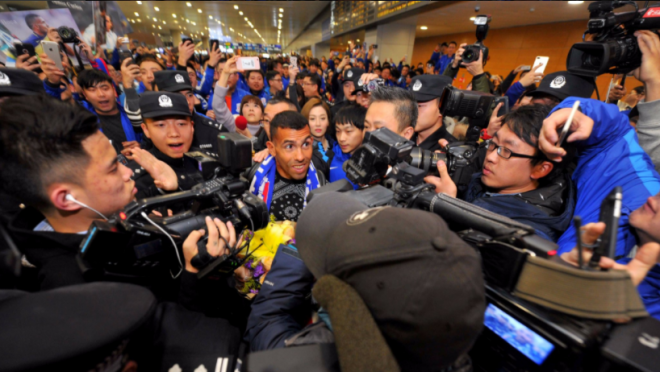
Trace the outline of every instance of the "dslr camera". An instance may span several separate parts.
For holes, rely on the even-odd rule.
[[[72,43],[76,45],[80,44],[80,41],[78,39],[78,35],[76,31],[72,28],[65,26],[60,26],[57,30],[58,33],[61,38],[63,43]]]
[[[443,92],[440,99],[440,111],[443,117],[465,117],[472,119],[470,123],[480,128],[485,128],[488,124],[491,115],[494,109],[500,102],[505,102],[498,112],[497,116],[501,116],[509,113],[509,104],[507,96],[501,97],[497,97],[493,95],[477,91],[467,90],[461,90],[449,85]]]
[[[617,74],[625,74],[640,66],[642,55],[634,32],[638,30],[657,30],[660,26],[660,5],[656,5],[640,10],[635,1],[593,1],[589,6],[590,17],[585,35],[589,34],[593,36],[592,41],[579,42],[573,45],[567,57],[567,70],[577,75],[593,77],[606,73]],[[614,13],[614,9],[633,4],[635,10],[630,12]]]
[[[463,65],[464,64],[470,63],[478,60],[481,51],[483,51],[483,60],[484,65],[487,60],[488,54],[488,48],[483,44],[483,40],[485,40],[489,28],[488,24],[491,20],[491,17],[487,15],[477,15],[473,23],[477,26],[476,33],[477,42],[471,45],[465,46],[463,54],[461,56]]]
[[[254,231],[265,227],[269,221],[268,209],[264,201],[249,192],[249,181],[239,175],[251,165],[251,141],[237,133],[223,133],[218,136],[219,146],[219,158],[212,172],[213,163],[207,159],[200,159],[200,154],[190,154],[189,157],[197,160],[201,171],[211,178],[189,190],[156,197],[137,200],[130,203],[121,211],[111,216],[108,221],[94,221],[82,243],[76,260],[88,280],[100,279],[107,276],[120,277],[133,282],[157,280],[184,269],[182,245],[190,232],[206,227],[205,217],[219,218],[224,222],[231,221],[238,234],[247,226]],[[200,267],[199,277],[220,273],[230,273],[242,263],[236,256],[241,248],[233,247],[230,254],[219,257],[205,267]],[[165,207],[185,205],[187,210],[172,216],[160,217],[148,214],[156,208]]]

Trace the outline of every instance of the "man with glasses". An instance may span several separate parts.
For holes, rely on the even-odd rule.
[[[572,183],[561,167],[567,162],[558,163],[552,162],[539,150],[538,139],[544,120],[549,112],[549,108],[543,105],[530,105],[521,107],[505,116],[503,125],[489,142],[481,173],[474,174],[463,199],[480,207],[534,227],[539,235],[554,241],[569,227],[575,203]],[[456,197],[458,189],[448,174],[446,164],[440,160],[437,165],[440,177],[428,176],[425,181],[436,186],[436,192]]]
[[[270,95],[269,99],[271,99],[278,93],[284,89],[283,84],[283,79],[281,73],[273,70],[267,72],[266,77],[269,87],[269,91],[268,91]]]

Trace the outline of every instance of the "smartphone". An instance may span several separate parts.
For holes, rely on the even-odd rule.
[[[579,107],[580,101],[576,100],[572,108],[572,110],[566,122],[563,127],[558,141],[557,146],[561,147],[564,143],[566,138],[567,138],[569,130],[571,126],[575,113]]]
[[[531,66],[530,65],[526,65],[521,67],[521,71],[529,71],[531,70]]]
[[[134,61],[133,55],[130,50],[129,43],[129,42],[126,38],[126,40],[122,42],[119,53],[119,60],[121,64],[122,62],[128,58],[131,58],[132,61],[127,64],[131,65],[129,64],[135,64],[135,59]]]
[[[55,42],[49,41],[43,41],[43,39],[40,43],[42,47],[45,54],[52,60],[53,60],[57,68],[64,71],[64,68],[62,62],[62,57],[60,53],[59,44]]]
[[[210,39],[209,41],[210,49],[208,50],[213,51],[219,48],[219,40],[215,39]]]
[[[373,49],[378,49],[378,45],[377,44],[373,44]]]
[[[237,66],[238,70],[259,70],[260,68],[259,58],[257,57],[239,57],[237,62]]]
[[[193,42],[192,38],[191,38],[187,36],[183,36],[182,34],[182,43],[185,44],[186,44],[187,41],[190,41],[190,43],[194,43]]]
[[[607,196],[602,202],[599,217],[599,221],[604,222],[606,226],[605,232],[601,235],[599,245],[594,249],[593,254],[589,262],[589,267],[593,269],[598,267],[600,259],[603,256],[615,259],[616,252],[617,238],[622,201],[622,187],[616,186]]]
[[[493,108],[495,108],[501,101],[503,104],[498,111],[497,116],[500,117],[509,113],[509,97],[507,96],[503,96],[501,97],[497,97],[493,102]]]
[[[14,46],[16,50],[16,55],[17,57],[23,55],[29,55],[28,59],[36,55],[34,46],[30,44],[16,43],[15,42]]]
[[[290,66],[292,67],[296,67],[296,68],[298,67],[297,62],[297,57],[291,56],[290,59]]]
[[[538,66],[536,65],[542,64],[542,66],[538,68],[535,72],[536,73],[544,73],[545,68],[546,69],[549,59],[549,57],[543,56],[537,56],[533,65],[534,66]]]
[[[356,62],[356,59],[354,58],[350,58],[350,62],[353,64],[357,63]]]

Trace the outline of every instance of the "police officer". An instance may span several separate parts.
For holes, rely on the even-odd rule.
[[[336,113],[342,108],[351,103],[354,103],[356,97],[353,92],[357,86],[357,83],[360,78],[365,72],[363,69],[357,68],[353,68],[346,70],[341,81],[341,88],[344,95],[344,99],[336,103],[331,108],[331,114],[333,118]],[[333,81],[335,79],[333,75]],[[339,75],[340,73],[335,74]]]
[[[229,132],[223,125],[208,117],[195,111],[195,98],[191,83],[188,75],[180,71],[165,70],[154,73],[154,82],[158,91],[173,92],[180,92],[187,100],[189,109],[192,115],[192,120],[194,124],[194,137],[192,145],[206,153],[208,155],[217,157],[218,151],[218,134],[221,132]]]
[[[183,156],[186,152],[199,150],[192,147],[195,129],[191,118],[192,116],[187,100],[182,94],[162,91],[160,92],[144,92],[140,98],[140,108],[144,121],[142,128],[146,136],[154,144],[148,151],[157,159],[168,165],[172,170],[163,169],[163,173],[173,170],[176,175],[179,190],[186,190],[203,181],[202,175],[196,166],[195,162]],[[126,165],[133,170],[133,178],[139,191],[138,198],[153,193],[154,187],[159,189],[151,175],[144,171],[144,168],[135,162],[131,162]],[[133,152],[132,157],[139,156],[139,152]]]
[[[445,88],[452,85],[452,80],[449,76],[427,74],[427,75],[416,76],[412,79],[410,88],[418,105],[418,117],[417,122],[414,128],[415,132],[411,139],[419,147],[425,150],[434,151],[442,149],[438,142],[441,139],[446,139],[449,143],[458,141],[455,137],[447,131],[446,127],[443,123],[443,117],[440,111],[440,99]]]

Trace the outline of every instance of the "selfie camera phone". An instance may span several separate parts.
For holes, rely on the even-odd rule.
[[[26,55],[26,53],[29,57],[30,58],[36,55],[34,46],[30,44],[18,43],[14,43],[14,47],[16,50],[16,56]]]
[[[63,71],[64,69],[62,62],[62,57],[60,54],[60,48],[58,43],[50,41],[43,41],[43,39],[40,43],[42,47],[45,54],[54,62],[56,66],[59,70]]]
[[[258,70],[260,69],[259,58],[257,57],[240,57],[237,62],[237,68],[240,70]]]
[[[182,36],[182,43],[185,44],[188,40],[190,43],[194,43],[193,42],[192,38],[186,36]]]
[[[543,56],[537,56],[534,63],[534,66],[536,66],[540,64],[542,64],[542,66],[538,68],[535,72],[536,73],[543,73],[547,66],[548,65],[549,57]]]
[[[600,211],[599,220],[605,223],[606,227],[598,242],[598,246],[594,249],[593,254],[589,262],[589,267],[593,269],[598,267],[601,256],[604,256],[615,259],[617,240],[617,236],[619,224],[619,220],[621,215],[622,195],[622,186],[616,186],[602,202]]]

